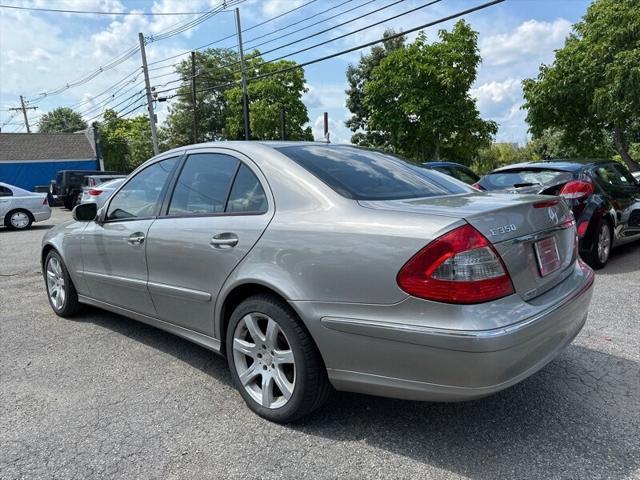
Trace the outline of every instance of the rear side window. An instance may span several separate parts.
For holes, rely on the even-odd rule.
[[[168,215],[189,215],[222,213],[225,209],[225,204],[231,183],[238,167],[238,160],[228,155],[204,153],[190,155],[187,159],[177,181],[168,211]]]
[[[2,186],[0,186],[0,197],[4,197],[13,196],[13,194],[12,190],[6,187]]]
[[[229,196],[226,211],[233,213],[263,213],[267,211],[267,203],[265,193],[257,178],[246,165],[242,164],[237,174]]]
[[[356,200],[385,200],[427,197],[467,192],[463,188],[449,182],[441,182],[430,176],[427,170],[413,165],[397,157],[376,151],[347,146],[306,145],[296,146],[276,147],[276,149],[313,174],[342,196]]]
[[[596,177],[602,182],[609,185],[618,186],[628,186],[635,185],[636,183],[632,175],[622,166],[615,164],[607,164],[609,165],[600,166],[595,169]]]
[[[572,174],[569,172],[550,170],[531,169],[531,170],[522,169],[520,170],[512,170],[495,172],[487,175],[480,182],[481,186],[487,190],[496,190],[514,188],[561,183],[568,181],[572,178]]]

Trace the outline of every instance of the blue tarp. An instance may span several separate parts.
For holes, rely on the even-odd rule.
[[[22,188],[29,191],[34,191],[35,185],[48,185],[50,181],[55,179],[57,171],[66,170],[99,170],[99,165],[97,159],[87,159],[89,160],[47,161],[20,162],[0,161],[0,181]]]

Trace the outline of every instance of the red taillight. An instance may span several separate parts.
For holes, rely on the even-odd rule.
[[[48,198],[45,196],[43,199],[42,205],[48,205]]]
[[[559,204],[560,200],[556,198],[557,199],[547,200],[543,201],[534,203],[533,206],[535,208],[546,208],[554,206]]]
[[[586,198],[591,195],[594,191],[594,187],[592,183],[586,181],[580,180],[574,180],[565,184],[558,194],[568,200],[581,200]]]
[[[90,189],[88,192],[88,194],[92,196],[96,196],[100,195],[103,191],[99,189]]]
[[[478,189],[476,190],[484,191],[485,189],[481,186],[479,182],[477,182],[473,184],[472,187]]]
[[[465,225],[451,231],[428,244],[404,265],[397,276],[397,283],[403,290],[411,295],[425,299],[449,303],[464,304],[482,303],[504,297],[514,293],[513,283],[502,261],[490,242],[471,225]]]

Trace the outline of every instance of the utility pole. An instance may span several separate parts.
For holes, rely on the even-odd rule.
[[[153,146],[154,153],[156,156],[159,152],[155,118],[152,95],[148,71],[144,38],[143,34],[140,31],[139,36],[139,40],[142,59],[142,63],[145,81],[148,111],[149,114]]]
[[[324,122],[324,139],[328,144],[330,141],[329,125],[328,118],[328,112],[324,112],[323,118]]]
[[[284,107],[280,107],[280,126],[281,140],[286,140],[286,115]]]
[[[8,110],[16,111],[21,110],[23,114],[24,118],[24,122],[27,130],[27,133],[31,133],[30,126],[28,120],[27,114],[27,110],[35,110],[39,107],[32,106],[34,107],[26,107],[25,104],[24,99],[22,95],[20,95],[20,97],[21,107],[17,107],[9,108]]]
[[[192,88],[192,99],[193,121],[193,144],[198,143],[197,118],[196,88],[196,56],[195,51],[191,51],[191,66]]]
[[[242,34],[239,9],[236,6],[235,10],[236,22],[241,68],[241,79],[243,94],[243,112],[244,122],[245,140],[250,140],[250,135],[249,108],[247,88],[246,72],[244,59],[242,38]]]

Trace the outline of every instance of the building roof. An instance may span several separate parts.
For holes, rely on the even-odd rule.
[[[92,128],[86,131],[75,133],[0,133],[0,162],[24,161],[33,160],[96,159],[96,154]]]

